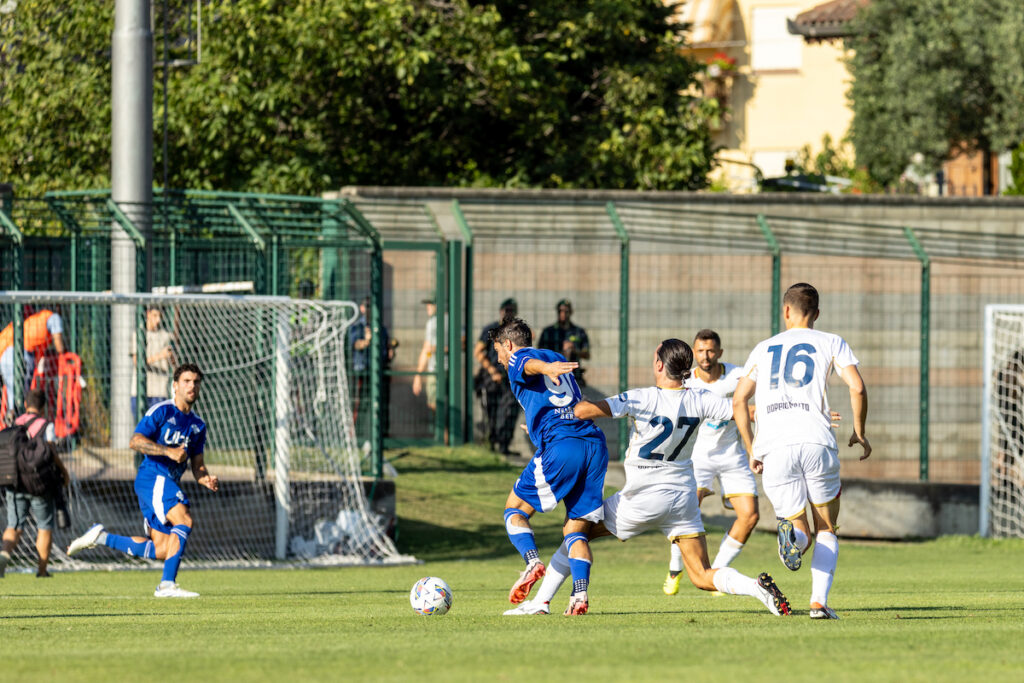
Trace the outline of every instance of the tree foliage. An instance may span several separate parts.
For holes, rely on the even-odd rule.
[[[692,189],[705,186],[714,151],[708,125],[718,106],[688,94],[700,66],[678,53],[683,39],[660,0],[583,0],[567,3],[503,0],[481,3],[464,0],[241,0],[204,4],[202,61],[197,65],[168,71],[168,186],[309,194],[349,184],[574,187]],[[109,183],[111,7],[99,12],[90,0],[20,0],[14,12],[0,17],[0,105],[0,177],[15,183],[20,195],[57,188],[104,187]],[[154,177],[162,184],[162,73],[154,77]],[[170,22],[175,58],[192,3],[172,0]],[[156,58],[162,57],[160,3],[156,3]]]
[[[956,146],[969,150],[996,151],[1016,146],[1024,137],[1024,119],[1020,115],[1024,102],[1024,5],[1018,0],[873,0],[853,21],[854,36],[847,42],[852,51],[848,64],[853,77],[849,95],[854,114],[850,135],[856,149],[858,165],[866,166],[876,179],[887,185],[897,179],[915,154],[922,154],[926,166],[936,170]]]

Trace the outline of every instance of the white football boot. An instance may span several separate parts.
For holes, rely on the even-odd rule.
[[[200,593],[184,590],[175,582],[171,581],[161,581],[153,595],[159,598],[195,598],[199,597]]]
[[[82,535],[72,541],[68,547],[66,552],[68,556],[72,556],[83,550],[94,547],[98,544],[100,536],[105,530],[103,524],[95,524]]]

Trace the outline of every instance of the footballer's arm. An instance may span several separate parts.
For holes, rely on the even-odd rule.
[[[872,452],[872,448],[865,435],[866,419],[868,404],[868,399],[866,387],[856,365],[850,365],[842,369],[841,378],[849,387],[853,417],[853,432],[848,445],[851,447],[858,443],[864,448],[860,460],[868,458]]]
[[[576,418],[582,420],[603,417],[613,417],[610,408],[606,400],[602,400],[596,403],[583,400],[574,406],[574,414]]]
[[[545,375],[552,379],[555,385],[559,384],[559,376],[570,373],[580,365],[575,362],[547,362],[534,358],[530,358],[523,366],[523,375]]]
[[[129,448],[145,455],[163,456],[167,457],[176,462],[183,462],[187,456],[184,447],[180,446],[172,447],[159,444],[149,439],[136,431],[132,436],[129,444]]]
[[[192,456],[191,466],[193,475],[197,483],[215,492],[218,490],[219,481],[217,476],[210,473],[206,470],[203,453],[199,453]]]

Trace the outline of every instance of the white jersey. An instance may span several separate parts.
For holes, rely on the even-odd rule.
[[[714,458],[721,456],[733,459],[743,455],[745,461],[745,453],[737,427],[731,415],[725,420],[706,420],[699,428],[693,450],[693,459]],[[717,381],[709,383],[697,377],[695,373],[685,382],[686,386],[691,389],[703,389],[719,397],[731,399],[743,374],[743,368],[734,364],[722,362],[723,372]]]
[[[838,335],[806,328],[793,328],[759,343],[751,353],[744,368],[744,375],[756,382],[756,431],[753,448],[755,459],[760,460],[777,447],[801,444],[820,444],[834,449],[838,446],[831,428],[830,411],[826,394],[827,381],[834,368],[840,370],[858,363],[847,343]]]
[[[613,417],[630,416],[633,421],[624,465],[627,481],[621,492],[627,496],[639,489],[649,486],[695,488],[691,456],[693,448],[692,436],[703,419],[722,420],[729,419],[732,414],[732,402],[701,390],[648,387],[628,391],[606,399]]]

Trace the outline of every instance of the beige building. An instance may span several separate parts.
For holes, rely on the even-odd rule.
[[[864,0],[841,0],[825,3],[820,0],[688,0],[681,9],[681,19],[692,24],[689,42],[693,57],[711,66],[705,80],[705,94],[717,97],[729,110],[716,133],[716,142],[723,147],[718,156],[722,163],[718,181],[734,192],[755,190],[755,166],[767,177],[784,175],[787,159],[794,159],[806,144],[817,153],[826,134],[837,142],[846,135],[852,116],[846,97],[850,76],[843,62],[844,52],[840,40],[805,40],[805,36],[791,32],[791,23],[801,14],[823,5],[856,5]]]

